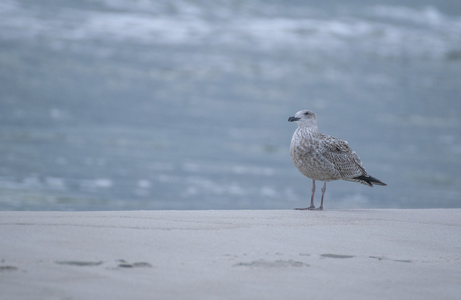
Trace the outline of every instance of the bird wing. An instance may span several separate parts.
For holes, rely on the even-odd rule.
[[[330,136],[325,136],[323,139],[323,155],[334,167],[336,171],[338,171],[342,178],[343,179],[353,178],[359,176],[367,174],[365,170],[362,165],[362,163],[356,152],[352,151],[347,142],[343,140]]]

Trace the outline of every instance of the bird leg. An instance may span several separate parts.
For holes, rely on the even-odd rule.
[[[322,192],[321,200],[321,204],[319,208],[317,209],[319,210],[323,210],[323,204],[324,196],[326,189],[326,181],[324,181],[324,185],[321,190]]]
[[[326,181],[325,181],[323,186],[321,190],[322,191],[321,202],[320,206],[317,208],[315,208],[312,201],[311,202],[311,207],[307,208],[310,210],[317,210],[322,211],[323,209],[323,204],[324,196],[326,189]]]
[[[311,203],[310,207],[304,208],[295,208],[295,210],[314,210],[316,209],[314,205],[314,200],[315,188],[316,190],[315,185],[315,180],[312,180],[312,190],[311,199]]]

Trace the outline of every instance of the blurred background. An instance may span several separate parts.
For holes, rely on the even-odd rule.
[[[461,207],[461,2],[456,0],[380,0],[318,1],[293,0],[253,1],[223,0],[218,1],[184,0],[2,0],[0,4],[0,210],[121,210],[154,209],[286,209],[308,205],[312,182],[300,174],[291,162],[288,151],[291,137],[296,125],[286,120],[298,110],[309,109],[317,113],[320,131],[346,140],[359,155],[369,173],[387,183],[387,187],[370,188],[360,184],[338,181],[327,184],[325,209],[356,208],[398,208]]]

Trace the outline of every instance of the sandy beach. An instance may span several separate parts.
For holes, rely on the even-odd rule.
[[[424,210],[337,210],[317,212],[285,210],[157,211],[70,212],[0,212],[0,286],[2,299],[458,299],[461,292],[461,209],[428,209]]]

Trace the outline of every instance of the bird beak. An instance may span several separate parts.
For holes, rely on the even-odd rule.
[[[290,122],[294,122],[300,120],[300,118],[292,116],[293,117],[291,117],[287,120]]]

